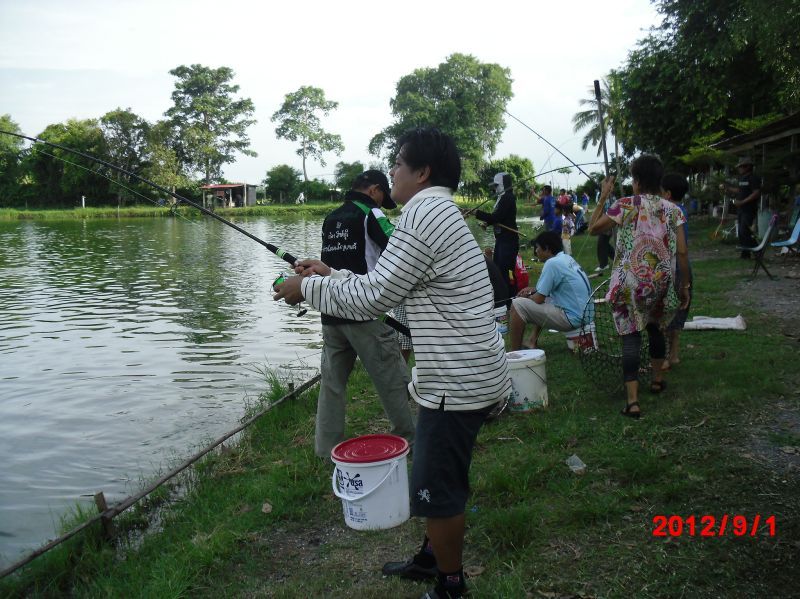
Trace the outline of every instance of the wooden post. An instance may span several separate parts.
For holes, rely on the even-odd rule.
[[[112,518],[103,515],[108,509],[107,503],[103,491],[94,494],[94,501],[101,515],[101,523],[103,527],[104,537],[105,540],[109,540],[114,538],[115,534]]]

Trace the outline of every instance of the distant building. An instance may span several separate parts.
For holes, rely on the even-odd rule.
[[[203,204],[210,200],[212,207],[237,207],[254,206],[256,203],[256,185],[241,183],[234,183],[230,184],[216,184],[201,186],[203,193]]]

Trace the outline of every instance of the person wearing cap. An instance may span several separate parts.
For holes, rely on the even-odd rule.
[[[519,248],[519,236],[517,232],[516,215],[516,199],[512,187],[511,175],[504,172],[498,172],[489,186],[497,197],[492,213],[488,213],[480,210],[475,213],[476,218],[481,221],[492,225],[495,238],[495,245],[493,255],[493,260],[503,275],[509,292],[506,297],[506,308],[510,307],[511,299],[517,294],[513,278],[513,273]]]
[[[315,452],[319,457],[329,457],[332,448],[345,439],[345,413],[347,381],[358,356],[371,378],[391,424],[391,433],[403,437],[413,446],[415,425],[410,408],[407,390],[409,376],[394,330],[379,320],[355,321],[322,313],[321,317],[323,341],[321,364],[321,379],[316,417]],[[391,209],[397,207],[391,196],[387,177],[381,171],[369,170],[357,176],[346,196],[343,204],[327,215],[323,223],[321,261],[336,269],[346,269],[354,273],[363,274],[373,270],[380,254],[387,246],[393,227],[383,213],[381,207]]]
[[[761,194],[761,178],[753,172],[753,161],[748,157],[741,157],[736,164],[738,175],[737,185],[720,184],[720,189],[737,197],[733,205],[737,208],[737,217],[738,243],[739,247],[756,247],[758,243],[753,234],[752,229],[758,210],[758,204]],[[741,258],[749,259],[751,255],[749,251],[741,251]]]

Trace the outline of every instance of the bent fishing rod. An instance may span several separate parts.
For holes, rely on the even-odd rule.
[[[577,164],[573,161],[560,150],[546,139],[544,137],[521,120],[504,109],[505,114],[512,118],[529,130],[546,143],[567,160],[571,165],[575,167],[590,180],[593,178]]]
[[[153,188],[193,207],[205,214],[232,228],[258,243],[293,267],[297,265],[298,259],[287,251],[259,238],[242,228],[201,205],[122,167],[85,153],[54,142],[50,142],[42,139],[8,131],[0,130],[4,134],[53,147],[76,155],[138,180]],[[410,329],[387,314],[379,318],[393,329],[407,336],[411,336]],[[308,310],[301,308],[297,315],[302,317]],[[51,154],[47,155],[62,159]],[[275,280],[280,281],[281,277]]]

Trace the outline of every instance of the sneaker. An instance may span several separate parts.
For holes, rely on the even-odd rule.
[[[604,271],[606,267],[603,267],[599,266],[594,269],[594,272],[602,272]]]
[[[385,576],[397,576],[412,580],[428,580],[436,578],[437,574],[437,569],[435,565],[431,567],[423,567],[416,563],[413,558],[405,562],[386,562],[382,568],[382,574]]]

